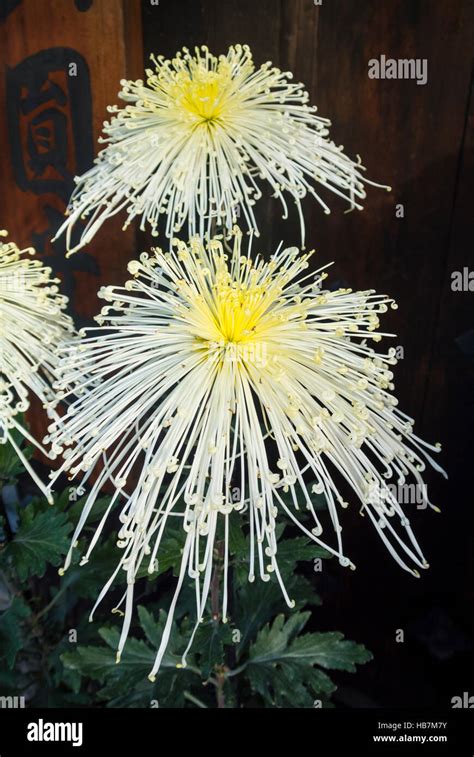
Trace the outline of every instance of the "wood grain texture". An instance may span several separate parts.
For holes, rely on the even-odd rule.
[[[116,218],[109,223],[105,234],[67,264],[64,258],[64,244],[60,241],[53,246],[50,241],[68,202],[63,190],[73,175],[88,169],[97,153],[97,139],[101,133],[107,105],[116,102],[120,79],[125,76],[138,78],[142,71],[141,6],[139,0],[93,0],[88,10],[80,11],[72,0],[21,0],[0,25],[0,143],[2,150],[2,170],[0,176],[0,228],[7,228],[11,238],[23,247],[42,239],[41,255],[63,280],[63,287],[70,296],[71,309],[78,324],[85,322],[101,308],[96,293],[101,284],[121,283],[126,275],[126,264],[135,253],[134,228],[122,233],[122,219]],[[46,419],[41,409],[34,403],[27,419],[39,439],[44,435]],[[76,75],[69,78],[68,70],[55,70],[61,61],[81,61]],[[29,86],[19,80],[15,73],[25,60],[30,61]],[[23,162],[27,176],[23,186],[19,185],[18,162]],[[78,90],[75,117],[71,113],[73,96],[70,85]],[[14,144],[17,137],[22,159],[15,153]],[[48,76],[49,59],[54,67]],[[40,191],[44,183],[48,191]],[[90,84],[91,102],[87,91]],[[10,82],[7,102],[7,82]]]
[[[95,0],[87,11],[80,12],[72,0],[22,0],[0,26],[0,102],[5,103],[6,74],[27,58],[41,51],[59,48],[70,48],[84,58],[89,72],[92,97],[92,159],[97,153],[97,139],[101,133],[107,105],[116,102],[120,79],[126,76],[137,78],[142,70],[141,6],[139,0]],[[0,108],[0,143],[2,147],[0,226],[7,228],[19,245],[31,244],[34,234],[46,229],[45,205],[50,205],[62,214],[66,203],[54,193],[37,193],[19,188],[12,160],[11,141],[7,120],[7,108]],[[106,235],[98,242],[94,241],[87,251],[97,263],[96,274],[85,271],[74,275],[73,307],[78,316],[89,317],[97,312],[98,304],[95,294],[100,284],[123,280],[126,264],[134,250],[134,231],[121,232],[121,219],[115,219],[108,225]],[[68,170],[77,167],[74,152],[75,144],[68,129]],[[52,178],[56,169],[51,166],[45,166],[42,178]],[[65,92],[67,86],[67,73],[63,72],[57,82]],[[37,112],[47,107],[59,110],[57,103],[49,100]],[[48,240],[44,254],[51,253],[52,248]]]
[[[389,329],[398,333],[405,350],[405,359],[398,367],[397,382],[408,411],[420,417],[421,399],[425,393],[439,297],[443,283],[443,262],[446,255],[471,72],[473,39],[473,6],[460,1],[448,5],[422,0],[367,1],[359,3],[337,1],[325,4],[321,16],[318,43],[318,80],[316,96],[321,112],[333,119],[335,140],[344,144],[349,154],[360,153],[370,178],[391,184],[393,191],[390,195],[369,187],[365,210],[342,217],[336,212],[324,224],[312,213],[314,233],[322,252],[336,255],[336,270],[355,287],[373,286],[394,295],[401,308],[385,319]],[[428,62],[428,83],[421,87],[411,80],[370,80],[367,75],[367,61],[382,54],[394,58],[426,58]],[[405,206],[405,218],[394,217],[397,202]]]

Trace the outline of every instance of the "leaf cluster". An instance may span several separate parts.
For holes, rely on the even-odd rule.
[[[0,505],[4,511],[0,518],[0,694],[25,696],[30,706],[179,707],[299,707],[330,706],[335,687],[331,671],[356,671],[356,665],[367,662],[372,656],[362,645],[346,640],[340,632],[321,633],[310,630],[320,600],[314,589],[314,578],[300,567],[316,558],[329,559],[329,555],[284,525],[279,528],[278,564],[287,592],[294,601],[294,610],[287,607],[276,578],[248,583],[249,546],[244,517],[236,513],[230,517],[230,590],[228,622],[223,623],[219,613],[209,607],[205,621],[199,625],[185,668],[180,663],[194,626],[194,587],[191,581],[184,587],[172,630],[170,644],[155,682],[147,680],[160,640],[183,546],[183,532],[178,525],[169,527],[162,543],[157,574],[140,578],[137,587],[138,607],[120,664],[116,664],[116,653],[120,632],[120,619],[110,612],[114,599],[122,595],[126,578],[125,571],[118,572],[110,601],[97,611],[97,620],[89,622],[88,617],[93,602],[115,568],[117,559],[116,534],[112,529],[97,544],[88,563],[80,567],[80,558],[110,501],[107,496],[97,501],[83,534],[74,548],[72,565],[62,577],[57,570],[67,552],[84,500],[73,501],[68,488],[50,506],[43,498],[19,496],[12,504],[11,490],[18,492],[23,471],[5,444],[0,447]],[[217,587],[223,559],[216,549]]]

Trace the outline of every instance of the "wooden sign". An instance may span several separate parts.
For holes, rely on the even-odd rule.
[[[97,141],[107,114],[107,105],[118,102],[117,96],[122,78],[140,78],[143,74],[141,15],[141,0],[0,0],[0,138],[2,165],[0,173],[0,227],[9,230],[9,237],[22,247],[33,245],[41,257],[62,280],[62,291],[70,297],[70,310],[78,327],[84,325],[101,308],[96,293],[102,284],[122,283],[125,279],[127,262],[136,254],[134,228],[122,231],[123,220],[116,218],[108,222],[99,244],[95,242],[67,260],[63,238],[52,244],[51,240],[60,224],[74,185],[74,177],[90,168],[99,148]],[[43,435],[46,421],[42,409],[35,407],[29,414],[30,425],[39,439]]]
[[[20,246],[33,244],[41,256],[63,280],[63,290],[71,299],[71,311],[79,323],[96,313],[99,306],[95,293],[102,283],[118,283],[123,279],[127,262],[134,253],[134,230],[122,232],[120,218],[109,222],[101,240],[69,259],[64,258],[64,240],[50,241],[60,224],[74,184],[74,177],[90,168],[99,148],[97,141],[107,114],[106,105],[117,102],[120,78],[139,78],[143,73],[140,0],[4,0],[0,5],[0,140],[2,150],[0,224]]]

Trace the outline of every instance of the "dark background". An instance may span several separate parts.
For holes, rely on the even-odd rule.
[[[473,599],[473,422],[474,292],[452,292],[451,273],[474,265],[471,234],[473,183],[472,80],[474,4],[465,0],[325,0],[317,7],[312,0],[184,0],[96,0],[83,4],[68,0],[0,2],[0,78],[25,57],[47,46],[72,46],[83,55],[89,67],[92,103],[91,134],[97,139],[107,102],[115,102],[120,77],[143,77],[142,62],[152,52],[171,56],[184,45],[207,44],[215,54],[225,53],[231,43],[249,44],[257,65],[269,60],[305,83],[320,115],[333,120],[331,136],[352,158],[360,153],[369,178],[393,186],[392,194],[369,188],[364,211],[344,214],[345,206],[334,196],[324,195],[334,212],[326,217],[311,198],[304,205],[308,247],[317,247],[317,264],[334,260],[329,282],[388,293],[398,301],[399,309],[386,315],[381,327],[399,335],[392,344],[404,346],[404,357],[395,369],[396,391],[402,409],[416,419],[415,431],[426,440],[443,442],[441,461],[450,474],[447,484],[433,471],[426,474],[432,501],[441,507],[442,515],[413,509],[410,519],[431,567],[418,581],[397,568],[371,527],[351,507],[344,515],[346,550],[358,567],[354,574],[327,563],[317,582],[325,604],[313,612],[313,629],[338,629],[371,649],[375,661],[360,669],[356,677],[339,675],[338,702],[350,706],[450,707],[451,697],[474,692]],[[61,248],[45,245],[42,253],[68,278],[75,316],[86,318],[99,309],[95,294],[100,283],[119,284],[126,278],[126,262],[137,253],[132,232],[122,235],[119,222],[104,225],[85,258],[65,266]],[[1,187],[0,227],[6,227],[25,245],[44,225],[45,202],[64,208],[50,193],[19,187],[12,155],[12,128],[0,112],[0,138],[4,166]],[[256,211],[262,234],[259,248],[271,252],[280,241],[298,245],[299,230],[296,209],[287,222],[281,221],[278,201],[262,199]],[[368,78],[368,60],[379,56],[428,59],[428,83],[421,87],[413,80],[373,80]],[[77,148],[68,147],[68,172],[77,170]],[[396,205],[404,204],[404,218],[396,218]],[[396,630],[404,630],[405,642],[396,643]],[[145,235],[139,235],[140,249],[152,241]],[[58,168],[44,167],[46,179]],[[30,420],[39,427],[39,416]]]

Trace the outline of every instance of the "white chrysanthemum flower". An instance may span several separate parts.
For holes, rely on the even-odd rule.
[[[51,387],[58,361],[55,349],[73,330],[72,320],[63,312],[68,299],[58,293],[59,279],[51,278],[51,269],[45,266],[38,260],[29,258],[36,253],[33,248],[20,250],[15,243],[0,243],[0,444],[10,443],[35,482],[52,502],[51,495],[34,471],[16,441],[13,433],[14,429],[45,454],[51,456],[18,421],[17,415],[28,410],[30,393],[38,397],[50,416],[54,415],[52,408],[56,401]],[[7,236],[7,231],[0,231],[0,236]]]
[[[365,179],[360,161],[354,164],[328,137],[329,120],[315,116],[316,107],[308,106],[308,95],[301,83],[291,83],[292,74],[273,67],[269,62],[256,69],[248,46],[237,45],[217,58],[204,45],[191,55],[186,48],[172,60],[152,56],[156,71],[146,70],[147,82],[122,80],[120,96],[127,104],[126,108],[108,107],[114,117],[104,125],[106,147],[98,156],[95,166],[79,178],[68,209],[69,217],[58,231],[57,237],[66,230],[68,250],[72,253],[89,242],[106,219],[125,209],[128,215],[124,228],[136,217],[141,217],[141,229],[148,223],[156,236],[159,216],[166,215],[166,235],[171,238],[187,224],[189,235],[209,235],[212,225],[231,229],[239,217],[258,235],[254,206],[261,195],[261,182],[268,182],[275,197],[281,201],[285,218],[287,214],[286,194],[292,197],[298,209],[304,246],[304,223],[300,200],[310,192],[328,213],[329,208],[314,187],[318,184],[349,201],[351,208],[361,208],[360,200],[365,199],[364,183],[373,184]],[[76,222],[84,219],[88,221],[78,245],[71,247],[71,232]]]
[[[126,569],[125,619],[118,652],[119,659],[130,626],[135,579],[143,560],[152,574],[169,517],[180,516],[186,536],[178,582],[152,675],[158,669],[168,641],[175,605],[186,574],[196,581],[197,621],[202,620],[211,581],[214,542],[219,518],[225,525],[223,619],[227,613],[228,520],[247,508],[250,530],[249,581],[275,574],[287,601],[291,605],[280,577],[275,529],[280,514],[297,523],[308,537],[338,557],[342,565],[354,566],[344,554],[339,516],[348,503],[340,493],[352,489],[349,501],[370,519],[397,563],[415,575],[427,565],[408,522],[389,484],[412,480],[425,491],[421,475],[427,459],[440,471],[426,450],[435,449],[412,434],[412,421],[397,408],[397,400],[391,395],[394,352],[377,353],[371,343],[380,341],[379,317],[394,301],[370,291],[323,290],[324,270],[307,273],[309,254],[301,255],[296,248],[279,249],[269,262],[241,254],[241,231],[234,229],[233,249],[227,252],[217,237],[204,246],[197,237],[187,244],[175,239],[170,253],[156,249],[128,265],[134,278],[123,287],[105,287],[99,294],[107,301],[96,328],[88,329],[80,343],[66,345],[60,390],[72,400],[65,417],[50,426],[48,440],[65,461],[61,470],[86,481],[97,463],[103,463],[88,496],[72,542],[77,540],[104,482],[111,481],[117,490],[82,562],[87,561],[113,504],[122,500],[118,546],[124,551],[116,571]],[[326,496],[329,530],[336,532],[333,546],[323,539],[323,525],[311,499],[314,492]],[[313,522],[309,526],[297,513],[306,507]],[[113,576],[98,598],[96,607],[113,581]],[[72,547],[64,567],[70,564]]]

